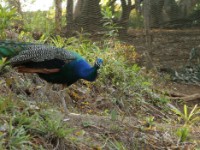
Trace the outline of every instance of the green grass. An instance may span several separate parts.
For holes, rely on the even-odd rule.
[[[48,110],[49,109],[39,109],[40,106],[34,107],[38,109],[32,109],[27,102],[20,100],[14,100],[10,98],[2,98],[1,96],[0,103],[1,116],[0,125],[0,129],[3,131],[0,131],[0,137],[1,141],[0,146],[5,149],[35,149],[48,148],[43,145],[39,145],[34,142],[37,140],[46,141],[46,144],[52,144],[50,139],[62,139],[69,138],[73,131],[73,128],[67,126],[67,124],[63,121],[64,117],[62,113],[52,109]]]
[[[124,141],[119,138],[129,130],[122,130],[131,128],[123,123],[124,117],[135,117],[139,122],[137,127],[139,134],[135,137],[131,135],[134,138],[132,142],[139,149],[141,143],[145,144],[152,140],[147,135],[149,130],[155,130],[157,125],[161,122],[165,124],[165,122],[177,125],[183,123],[183,126],[175,130],[165,128],[161,129],[169,133],[173,132],[170,136],[176,136],[177,140],[180,144],[191,140],[190,135],[190,129],[198,123],[199,108],[196,106],[189,112],[188,106],[184,106],[184,113],[177,109],[173,112],[166,106],[171,101],[163,95],[156,93],[152,88],[152,77],[147,75],[136,63],[137,55],[134,46],[128,44],[117,40],[115,36],[101,40],[93,40],[89,39],[89,34],[83,32],[77,33],[78,37],[65,38],[58,36],[51,37],[47,34],[42,36],[38,43],[46,43],[78,52],[92,64],[98,56],[104,60],[103,66],[100,71],[97,81],[94,83],[90,83],[83,81],[76,84],[69,88],[69,92],[70,96],[74,94],[73,100],[76,104],[72,105],[73,111],[86,113],[83,108],[88,106],[87,110],[92,110],[90,114],[108,117],[112,123],[122,118],[122,123],[123,128],[117,124],[111,125],[108,131],[113,131],[116,137],[102,131],[98,132],[102,129],[95,124],[95,120],[91,121],[83,120],[81,127],[69,126],[67,122],[63,122],[65,116],[55,108],[52,104],[48,103],[45,106],[40,103],[28,104],[28,95],[19,95],[11,91],[7,96],[0,96],[0,111],[1,115],[0,122],[0,146],[4,149],[48,149],[57,147],[58,143],[62,141],[66,142],[81,148],[83,145],[87,147],[95,147],[102,150],[103,148],[125,150],[127,146]],[[8,88],[15,84],[15,89],[25,90],[35,86],[31,79],[26,79],[21,82],[15,76],[12,78],[5,78],[5,85]],[[26,41],[33,41],[31,34],[27,32],[22,32],[19,37],[21,41],[24,36],[31,37],[24,40]],[[97,99],[99,97],[102,107],[97,109],[98,106]],[[83,88],[87,92],[81,95],[80,92]],[[100,144],[94,142],[98,142],[99,137],[103,137]],[[0,65],[4,65],[4,60],[1,60]],[[95,128],[93,131],[87,131],[88,127],[91,130]],[[78,107],[81,103],[82,105],[81,109]],[[155,139],[161,143],[161,139]],[[18,97],[23,97],[23,101]],[[18,99],[14,100],[15,95]],[[43,101],[42,96],[39,100]],[[3,86],[3,80],[0,85]],[[165,112],[168,119],[165,118]],[[92,136],[96,135],[96,139]],[[168,113],[171,113],[170,118]],[[94,143],[88,141],[93,141]]]

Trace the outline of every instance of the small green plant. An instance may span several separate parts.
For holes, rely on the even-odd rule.
[[[32,42],[34,40],[31,32],[27,32],[21,31],[19,35],[18,36],[18,40],[21,41],[28,42]]]
[[[83,127],[89,127],[93,125],[95,123],[91,122],[88,122],[86,121],[82,123]]]
[[[117,111],[116,110],[112,110],[111,113],[111,119],[112,121],[116,121],[118,116],[117,115]]]
[[[179,138],[180,143],[181,142],[185,142],[187,139],[189,135],[189,128],[185,126],[186,127],[182,127],[178,128],[178,129],[176,133]]]
[[[183,123],[183,126],[179,128],[178,129],[176,133],[176,134],[179,138],[180,143],[181,142],[185,142],[188,139],[190,128],[192,125],[198,122],[199,122],[200,118],[199,116],[200,112],[200,108],[199,110],[198,105],[195,105],[191,111],[189,113],[188,110],[188,106],[186,105],[184,105],[183,112],[181,112],[181,111],[177,109],[173,109],[172,111],[176,113],[178,116],[178,121]]]
[[[6,62],[7,58],[0,58],[0,72],[3,72],[7,63]]]
[[[5,64],[6,60],[6,58],[1,58],[0,61],[0,66],[3,66]]]
[[[82,43],[89,42],[89,41],[88,37],[92,34],[85,32],[84,31],[82,27],[80,32],[78,31],[76,31],[77,36],[80,44],[80,41]]]
[[[45,111],[41,111],[40,109],[34,109],[34,107],[30,107],[30,104],[20,100],[14,101],[13,102],[12,97],[8,98],[4,98],[0,97],[0,112],[2,117],[0,121],[0,127],[2,132],[0,132],[0,149],[43,149],[43,146],[45,147],[45,145],[38,145],[35,141],[42,140],[46,140],[46,144],[55,144],[51,143],[51,139],[56,140],[64,139],[72,133],[73,129],[67,126],[66,122],[63,122],[63,116],[60,112],[52,110],[45,109]]]
[[[117,150],[127,150],[125,146],[120,142],[115,139],[111,140],[110,138],[108,141],[108,146],[110,150],[114,149]]]
[[[30,148],[28,147],[32,144],[30,138],[30,137],[27,133],[23,126],[15,127],[13,127],[12,123],[12,119],[11,119],[8,132],[8,135],[6,147],[9,149],[17,149],[26,148],[24,149]]]
[[[6,38],[6,34],[5,29],[7,29],[13,24],[13,20],[17,19],[16,10],[9,7],[8,6],[4,7],[0,4],[0,37],[1,39],[5,39]]]
[[[39,123],[37,127],[41,132],[42,130],[43,134],[47,134],[49,137],[54,138],[52,137],[59,138],[63,138],[70,134],[71,132],[72,134],[73,129],[71,128],[66,128],[68,127],[64,124],[63,119],[63,115],[61,113],[53,111],[54,112],[49,111],[48,112],[44,112],[43,116],[44,114],[43,120],[41,117]]]
[[[144,27],[144,20],[143,15],[137,12],[136,11],[135,9],[131,12],[130,17],[129,26],[135,29],[140,29]]]
[[[51,43],[57,47],[62,48],[65,46],[66,39],[61,37],[61,36],[58,35],[52,38],[51,39]]]
[[[146,117],[146,123],[147,127],[151,128],[155,123],[154,118],[154,116],[148,116],[150,117]]]
[[[199,120],[200,122],[200,115],[199,117],[200,112],[200,108],[199,110],[197,103],[189,113],[188,110],[188,106],[186,105],[184,105],[183,114],[180,110],[176,109],[171,110],[176,113],[178,115],[178,119],[179,121],[184,123],[184,125],[192,125],[198,122]]]
[[[0,113],[3,113],[7,111],[10,111],[14,106],[13,101],[9,98],[11,97],[3,98],[5,97],[0,97]]]
[[[121,28],[115,23],[114,22],[114,15],[112,14],[111,7],[106,6],[104,7],[103,8],[101,12],[103,16],[104,25],[103,23],[103,26],[109,31],[105,34],[109,37],[117,37],[118,35],[118,30]]]

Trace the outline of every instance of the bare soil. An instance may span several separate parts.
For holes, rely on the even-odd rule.
[[[113,104],[103,102],[107,95],[96,95],[92,94],[92,91],[87,90],[83,87],[74,88],[71,86],[69,95],[74,101],[67,98],[68,107],[74,112],[83,113],[80,115],[69,115],[65,117],[70,120],[65,120],[67,125],[76,129],[74,135],[77,141],[78,145],[74,145],[65,141],[63,145],[61,140],[55,144],[60,146],[56,149],[63,149],[71,147],[70,149],[104,149],[116,149],[116,144],[123,149],[123,145],[129,149],[137,148],[144,149],[195,149],[196,144],[192,143],[184,143],[181,145],[177,145],[177,139],[174,135],[179,125],[174,126],[173,122],[163,123],[155,118],[156,124],[149,125],[149,124],[144,117],[153,114],[153,116],[159,116],[164,119],[167,116],[171,117],[171,114],[163,114],[159,110],[159,108],[149,105],[145,106],[145,104],[140,107],[141,111],[146,115],[138,114],[142,117],[135,117],[133,113],[129,116],[120,116],[116,118],[111,118],[111,116],[103,114],[101,110],[100,112],[95,114],[100,109],[104,110],[113,108]],[[136,50],[141,56],[138,62],[141,66],[147,66],[151,62],[155,68],[164,67],[172,68],[173,69],[180,68],[186,65],[191,49],[200,44],[200,29],[191,29],[189,30],[153,30],[150,35],[151,45],[146,44],[144,32],[136,30],[129,30],[130,37],[126,37],[125,41],[135,46]],[[55,103],[59,103],[59,95],[53,93],[57,93],[52,91],[52,95],[48,95],[43,87],[46,84],[35,76],[18,74],[16,71],[12,70],[10,72],[2,76],[1,75],[0,90],[0,94],[6,96],[10,93],[17,93],[12,95],[21,99],[38,101],[45,100],[50,102],[54,107]],[[196,94],[200,93],[200,87],[195,85],[176,83],[172,82],[169,80],[164,81],[156,78],[155,81],[155,88],[171,91],[188,95]],[[195,140],[198,145],[200,142],[199,127],[193,127],[191,133],[191,138]],[[197,98],[196,100],[188,102],[193,105],[200,102]],[[143,52],[148,52],[151,60],[147,59]],[[46,96],[45,98],[46,93],[52,100],[51,102]],[[105,105],[98,104],[99,101],[104,103]],[[160,81],[156,83],[156,79]]]
[[[131,30],[131,29],[127,32],[133,37],[129,37],[125,40],[132,44],[136,47],[136,51],[140,54],[141,57],[138,62],[141,66],[145,66],[148,67],[149,63],[153,63],[151,64],[156,68],[169,68],[176,69],[181,68],[187,65],[191,49],[199,45],[200,43],[200,29],[195,28],[193,29],[171,30],[162,29],[158,30],[152,30],[149,36],[149,38],[150,44],[147,44],[145,36],[144,31],[138,30]],[[196,85],[179,83],[175,83],[169,81],[162,85],[163,88],[170,90],[175,91],[189,95],[200,93],[200,87]],[[145,54],[143,53],[148,52],[151,60],[147,59]]]

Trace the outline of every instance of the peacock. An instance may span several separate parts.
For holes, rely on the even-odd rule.
[[[78,53],[53,46],[42,44],[37,44],[25,42],[7,41],[0,41],[0,58],[6,58],[5,66],[9,65],[18,69],[16,70],[21,73],[36,73],[42,79],[49,83],[56,84],[61,84],[66,87],[71,85],[80,79],[82,79],[93,82],[97,78],[98,72],[103,63],[103,60],[99,58],[96,59],[94,66],[92,66],[80,55]],[[66,107],[65,100],[62,99],[63,104],[67,113]]]

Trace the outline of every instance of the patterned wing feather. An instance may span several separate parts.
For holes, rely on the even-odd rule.
[[[27,50],[22,51],[16,56],[10,59],[10,63],[13,65],[18,65],[29,62],[42,62],[55,59],[61,60],[65,62],[66,63],[68,63],[73,60],[77,59],[77,56],[73,53],[69,51],[63,50],[65,49],[57,48],[52,46],[40,45],[29,45],[31,46],[27,46]]]

